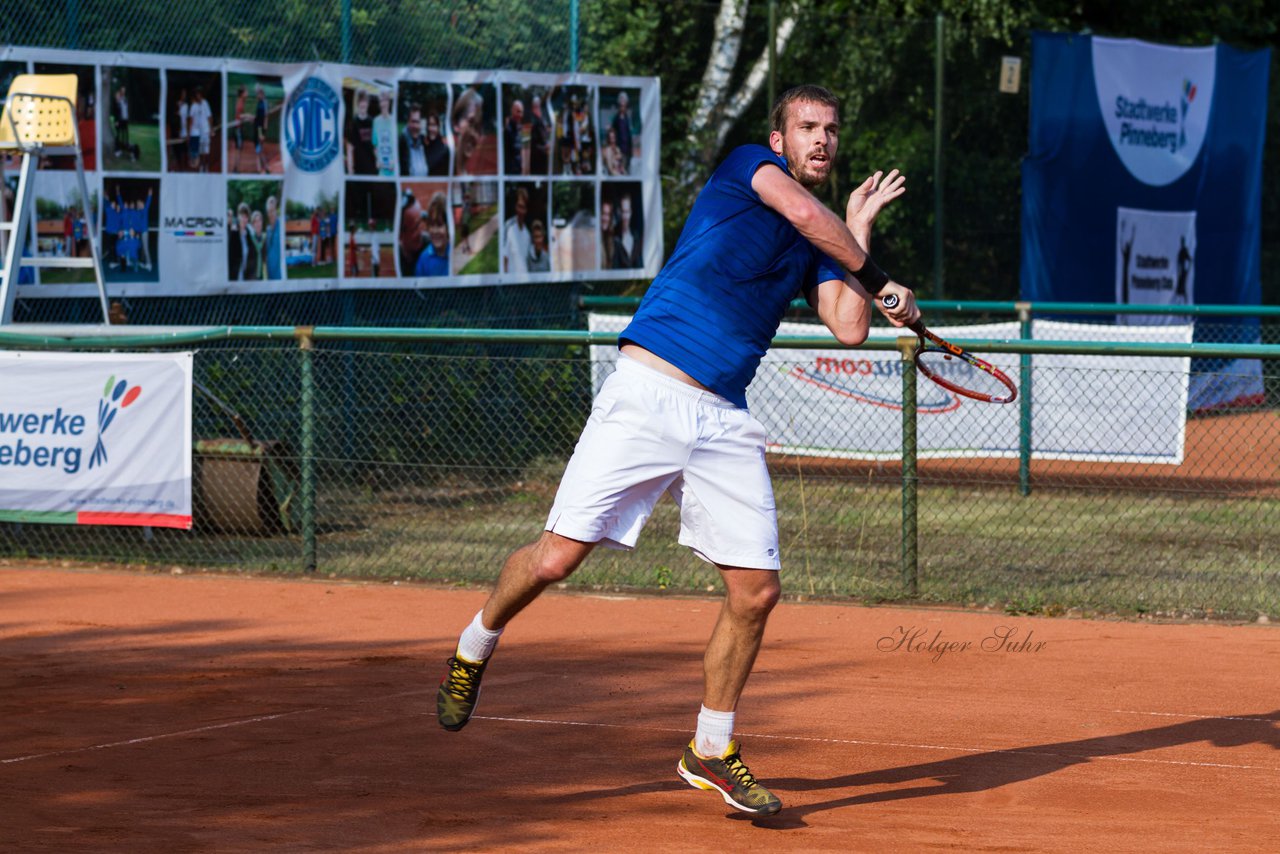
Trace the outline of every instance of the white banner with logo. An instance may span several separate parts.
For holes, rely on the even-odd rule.
[[[0,47],[0,86],[21,73],[77,75],[77,111],[90,198],[82,200],[72,158],[52,158],[36,180],[37,253],[46,257],[90,257],[87,226],[97,221],[109,297],[250,294],[349,288],[430,288],[653,277],[663,260],[660,170],[660,87],[658,78],[359,66],[317,62],[282,64],[196,57]],[[40,269],[20,297],[96,296],[91,271]]]
[[[1269,95],[1270,49],[1243,51],[1223,43],[1193,47],[1066,33],[1033,32],[1028,154],[1022,161],[1020,299],[1037,304],[1061,302],[1127,303],[1133,308],[1119,312],[1118,323],[1180,325],[1186,315],[1143,315],[1144,308],[1184,305],[1239,305],[1239,316],[1202,318],[1196,329],[1196,343],[1258,343],[1261,325],[1253,310],[1261,301],[1263,193]],[[1193,410],[1256,405],[1265,398],[1261,360],[1195,359],[1189,399]]]
[[[1032,364],[1032,398],[1031,445],[1034,458],[1179,464],[1183,456],[1190,357],[1143,357],[1035,355]],[[746,393],[752,414],[765,425],[771,452],[853,459],[898,459],[901,453],[903,361],[895,351],[769,349]],[[960,397],[920,376],[917,386],[917,433],[921,458],[1016,457],[1020,453],[1020,404],[994,405]],[[1192,326],[1135,327],[1034,321],[1031,337],[1042,340],[1191,343]],[[1020,333],[1017,322],[933,328],[940,336],[961,339],[1016,339]],[[596,390],[617,360],[616,346],[591,347]],[[592,332],[621,332],[631,318],[591,313],[588,321]],[[1018,382],[1021,357],[1016,354],[982,354]],[[825,326],[784,322],[778,335],[826,335]]]
[[[1138,306],[1153,305],[1194,305],[1194,260],[1196,252],[1196,215],[1194,211],[1178,212],[1140,210],[1122,207],[1117,210],[1116,302]],[[1135,314],[1121,317],[1125,323],[1133,325],[1182,325],[1187,319],[1176,315]]]
[[[116,354],[48,353],[0,351],[0,520],[191,528],[191,495],[192,353]]]
[[[1107,134],[1116,153],[1135,178],[1151,186],[1167,186],[1185,174],[1202,150],[1209,124],[1216,79],[1217,55],[1214,46],[1194,48],[1169,46],[1133,40],[1093,37],[1092,65],[1097,96]]]

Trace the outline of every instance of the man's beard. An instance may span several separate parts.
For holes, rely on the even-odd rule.
[[[810,190],[826,181],[830,174],[832,163],[830,159],[825,163],[826,167],[820,174],[814,171],[807,160],[813,149],[809,149],[799,153],[783,150],[793,176],[801,185]]]

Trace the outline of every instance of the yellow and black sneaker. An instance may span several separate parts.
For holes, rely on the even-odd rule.
[[[724,754],[717,758],[704,758],[695,753],[692,740],[677,766],[678,775],[695,788],[717,791],[727,804],[742,811],[759,815],[771,815],[777,813],[782,807],[781,801],[757,781],[741,759],[737,740],[730,742]]]
[[[447,659],[448,671],[440,686],[437,697],[437,712],[440,725],[447,730],[458,731],[464,727],[474,711],[479,695],[481,679],[488,661],[475,663],[455,656]]]

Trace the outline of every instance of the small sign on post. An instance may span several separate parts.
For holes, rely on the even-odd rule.
[[[999,91],[1003,93],[1016,94],[1020,91],[1021,58],[1014,56],[1004,56],[1002,59],[999,83]]]

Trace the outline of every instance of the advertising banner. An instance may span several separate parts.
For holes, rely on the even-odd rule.
[[[1031,446],[1033,458],[1179,464],[1183,458],[1190,358],[1038,355],[1032,357],[1033,387],[1021,391],[1032,396]],[[769,349],[746,393],[750,411],[767,429],[769,452],[851,459],[899,459],[902,440],[902,358],[897,352],[841,349]],[[958,396],[920,376],[917,381],[917,433],[920,458],[1018,457],[1020,445],[1020,404],[994,405]],[[1192,326],[1122,326],[1033,321],[1032,338],[1046,340],[1191,343]],[[933,328],[943,338],[1017,339],[1020,325],[1012,322]],[[618,354],[615,346],[591,347],[596,391],[611,371]],[[589,318],[591,332],[621,332],[631,318],[593,313]],[[1020,370],[1020,355],[995,353],[982,356],[1017,381]],[[827,334],[824,326],[784,321],[778,335]]]
[[[0,519],[8,521],[155,526],[190,529],[192,523],[191,494],[192,353],[120,354],[48,353],[0,351]]]
[[[1260,304],[1261,193],[1270,51],[1239,51],[1228,46],[1180,47],[1076,34],[1035,33],[1033,47],[1029,152],[1023,163],[1021,298],[1036,302],[1117,302],[1135,305]],[[1257,360],[1197,362],[1188,403],[1194,409],[1257,402],[1262,396],[1261,366]],[[1257,319],[1215,318],[1197,325],[1196,340],[1256,344],[1260,334]],[[1186,323],[1183,316],[1133,314],[1119,316],[1116,322],[1132,324]]]
[[[91,198],[81,199],[70,157],[43,163],[36,182],[37,254],[88,257],[87,224],[100,223],[105,282],[110,297],[252,294],[358,288],[428,288],[653,277],[663,257],[659,175],[660,91],[657,77],[367,67],[326,63],[284,64],[148,54],[109,53],[0,47],[0,86],[19,73],[75,73],[81,82],[77,106]],[[41,269],[21,297],[95,296],[91,270]]]

